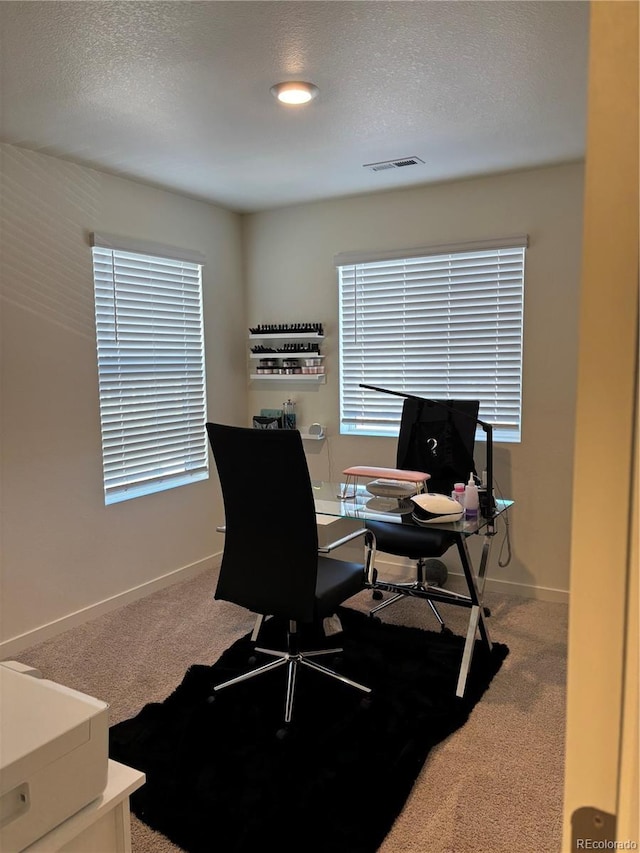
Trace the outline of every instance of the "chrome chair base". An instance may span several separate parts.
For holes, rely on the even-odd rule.
[[[370,610],[368,615],[373,616],[383,609],[401,600],[407,596],[413,595],[425,598],[429,606],[440,626],[441,631],[447,631],[445,623],[436,605],[428,596],[430,592],[434,590],[447,596],[450,592],[441,588],[441,584],[445,582],[447,577],[446,565],[440,560],[432,558],[419,558],[416,563],[416,580],[409,582],[393,583],[392,590],[395,594]],[[430,571],[433,575],[436,568],[435,576],[439,577],[439,582],[429,577]],[[376,596],[374,583],[374,597],[382,597],[381,592]]]
[[[423,594],[426,596],[431,591],[435,589],[440,590],[439,588],[420,581],[414,581],[407,583],[398,583],[393,585],[395,589],[401,590],[370,610],[368,615],[373,616],[383,609],[413,594]],[[444,621],[437,607],[433,601],[426,597],[427,603],[432,611],[440,626],[441,630],[447,630]]]
[[[284,724],[288,725],[292,719],[297,673],[300,666],[305,666],[350,686],[367,695],[372,693],[372,689],[310,659],[317,657],[342,653],[342,648],[335,648],[302,652],[294,650],[296,635],[295,628],[288,636],[289,651],[261,648],[255,647],[254,652],[268,655],[276,659],[261,666],[214,686],[213,690],[214,694],[231,686],[261,675],[283,666],[287,666],[287,687],[285,701]]]

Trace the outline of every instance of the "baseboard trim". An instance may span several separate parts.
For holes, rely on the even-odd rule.
[[[494,592],[524,598],[567,604],[569,603],[569,591],[560,589],[531,585],[496,579],[486,578],[485,591]],[[449,573],[450,581],[447,585],[453,587],[454,582],[459,584],[461,588],[466,587],[464,576],[460,574]]]
[[[187,565],[88,606],[58,619],[0,643],[0,659],[6,661],[29,647],[45,641],[63,632],[149,595],[161,589],[191,578],[213,567],[219,567],[222,556],[221,552]],[[488,591],[520,597],[569,604],[569,591],[488,578],[484,589]],[[380,559],[378,555],[376,562],[380,577],[406,580],[410,570],[406,565]],[[466,588],[463,574],[449,572],[447,586],[454,591],[464,592]]]
[[[524,598],[569,604],[569,591],[565,590],[495,579],[488,577],[485,583],[485,591],[494,592]],[[380,578],[406,580],[412,576],[411,570],[409,566],[395,562],[383,560],[377,555],[376,564]],[[446,586],[453,591],[465,593],[467,588],[463,573],[449,572]]]
[[[170,572],[76,611],[0,643],[0,660],[8,659],[32,646],[45,641],[61,633],[135,601],[174,584],[188,580],[209,569],[220,565],[222,552],[220,552]]]

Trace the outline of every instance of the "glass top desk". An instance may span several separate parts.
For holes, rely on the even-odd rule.
[[[438,529],[455,534],[455,540],[467,587],[467,594],[460,594],[428,583],[425,589],[416,589],[388,581],[378,580],[375,574],[371,587],[375,590],[386,591],[469,608],[470,615],[456,691],[456,695],[463,696],[470,667],[477,631],[490,650],[492,645],[486,620],[483,602],[485,580],[492,539],[496,532],[495,521],[512,506],[513,500],[496,500],[496,508],[490,519],[479,515],[474,518],[445,523],[431,523],[425,526],[415,525],[416,529]],[[365,521],[382,521],[401,524],[413,524],[411,517],[411,502],[390,498],[378,498],[368,493],[363,485],[312,481],[316,513],[323,515]],[[478,567],[474,567],[467,545],[467,538],[472,535],[483,535],[483,544]]]

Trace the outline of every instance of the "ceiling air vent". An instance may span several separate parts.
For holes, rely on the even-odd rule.
[[[368,164],[365,163],[363,167],[370,171],[375,172],[422,164],[425,162],[416,156],[415,156],[398,159]]]

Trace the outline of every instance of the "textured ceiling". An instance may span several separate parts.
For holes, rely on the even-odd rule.
[[[584,155],[588,28],[587,1],[414,0],[410,2],[315,0],[244,2],[5,2],[0,2],[2,108],[0,130],[1,140],[209,200],[238,211],[253,211],[294,203],[573,160]],[[318,84],[321,93],[309,106],[295,109],[278,105],[268,91],[276,81],[302,78]],[[363,164],[417,155],[425,164],[372,173]]]

